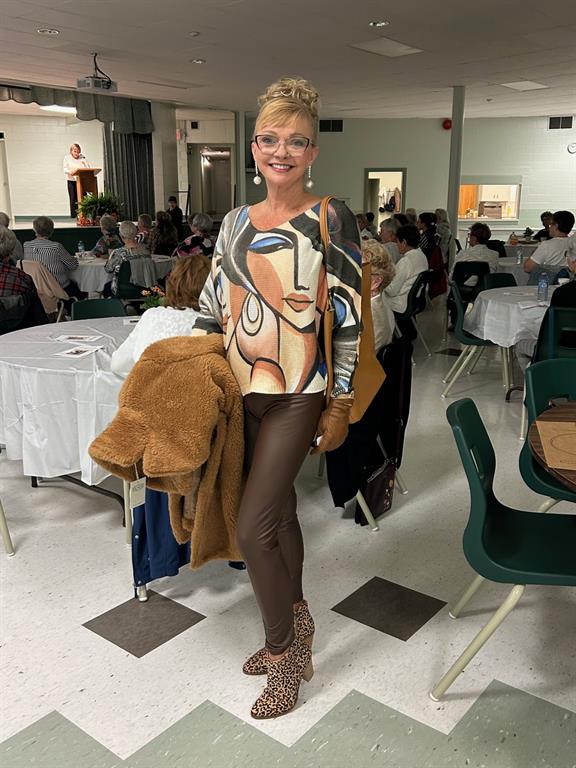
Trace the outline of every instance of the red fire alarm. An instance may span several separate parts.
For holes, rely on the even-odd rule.
[[[442,125],[443,129],[448,130],[452,129],[452,120],[448,118],[447,118],[442,121]]]

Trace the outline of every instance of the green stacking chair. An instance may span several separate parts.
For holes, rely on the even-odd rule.
[[[529,427],[539,415],[550,407],[549,403],[552,399],[565,397],[576,402],[576,353],[574,358],[552,359],[532,364],[525,370],[526,404],[528,416]],[[546,470],[534,457],[527,440],[520,453],[519,468],[524,482],[535,492],[548,497],[538,510],[544,512],[560,501],[568,501],[576,503],[576,492],[571,491]]]
[[[484,275],[481,281],[481,291],[499,288],[513,287],[517,287],[517,282],[514,274],[502,272],[503,273],[489,273]]]
[[[456,338],[464,347],[460,355],[446,376],[443,380],[446,386],[442,393],[442,398],[445,398],[454,384],[468,367],[471,371],[486,347],[494,347],[493,342],[479,338],[468,332],[463,329],[463,325],[465,314],[464,302],[461,296],[459,286],[453,283],[452,288],[452,292],[455,303],[457,315],[454,333]]]
[[[402,336],[402,332],[397,322],[410,321],[416,334],[416,338],[419,338],[425,349],[429,358],[431,356],[431,352],[426,341],[420,331],[415,317],[422,312],[426,306],[426,289],[431,272],[427,270],[419,274],[411,287],[407,297],[407,302],[406,309],[401,313],[394,313],[396,323],[397,335]]]
[[[99,318],[112,317],[120,317],[126,315],[123,303],[119,299],[113,298],[108,299],[89,299],[75,302],[72,306],[71,316],[72,320],[78,320]]]
[[[576,586],[576,516],[559,514],[542,514],[515,509],[502,504],[495,496],[493,489],[496,460],[491,442],[475,405],[471,399],[462,399],[450,405],[447,410],[447,417],[452,429],[469,485],[471,501],[469,519],[463,535],[464,555],[478,576],[450,611],[450,617],[456,618],[485,579],[514,586],[500,607],[430,693],[431,699],[438,701],[519,601],[527,585]]]
[[[137,301],[145,301],[146,297],[142,296],[142,292],[146,287],[136,285],[131,282],[131,266],[129,261],[125,261],[120,265],[120,269],[117,276],[117,290],[116,295],[119,299],[132,302]]]

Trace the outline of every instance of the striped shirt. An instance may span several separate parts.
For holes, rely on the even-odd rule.
[[[24,243],[24,259],[36,261],[42,263],[55,278],[62,287],[65,288],[70,284],[70,277],[69,272],[78,267],[78,261],[76,257],[70,255],[61,243],[42,238],[36,238],[35,240]]]

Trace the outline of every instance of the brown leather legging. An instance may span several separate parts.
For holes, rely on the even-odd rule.
[[[293,484],[300,468],[311,446],[324,402],[324,393],[275,395],[252,393],[244,398],[245,422],[245,461],[249,472],[238,516],[237,535],[238,544],[244,558],[264,623],[267,649],[273,654],[281,654],[294,640],[293,604],[302,600],[302,571],[304,552],[302,535],[296,512],[296,495]]]

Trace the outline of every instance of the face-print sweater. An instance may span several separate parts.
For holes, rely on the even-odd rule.
[[[357,363],[359,335],[361,327],[361,247],[356,218],[344,203],[332,199],[328,212],[330,243],[325,254],[321,241],[319,221],[320,203],[278,226],[265,231],[255,229],[250,219],[248,206],[236,208],[225,216],[215,248],[211,271],[200,298],[200,313],[194,333],[223,333],[228,361],[244,395],[254,392],[273,394],[322,392],[326,386],[326,368],[319,341],[322,317],[330,294],[335,310],[333,341],[334,386],[347,393],[353,389],[353,377]]]

